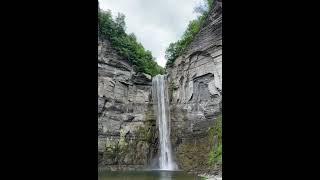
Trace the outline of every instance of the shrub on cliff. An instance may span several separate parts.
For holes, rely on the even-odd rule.
[[[195,7],[194,11],[201,14],[197,18],[197,19],[190,21],[188,26],[186,30],[183,34],[181,38],[181,39],[176,42],[170,44],[165,53],[165,57],[167,60],[166,67],[173,65],[174,60],[183,54],[190,43],[198,32],[199,32],[200,28],[204,22],[209,12],[213,5],[213,0],[205,0],[205,5],[200,5],[202,6]]]
[[[118,52],[122,56],[128,59],[134,66],[136,71],[145,73],[154,76],[158,74],[164,74],[164,69],[156,63],[155,59],[152,55],[150,51],[144,49],[141,43],[138,43],[134,34],[126,34],[125,29],[125,16],[119,12],[117,17],[114,20],[112,17],[111,11],[102,11],[100,10],[98,15],[99,31],[100,35],[104,38],[106,38],[110,41],[112,45]]]

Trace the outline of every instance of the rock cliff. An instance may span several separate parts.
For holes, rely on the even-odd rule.
[[[187,171],[204,172],[217,173],[222,174],[221,162],[216,162],[212,166],[208,161],[208,156],[213,147],[217,145],[217,137],[210,135],[210,129],[214,128],[216,119],[221,117],[222,107],[222,0],[215,0],[214,5],[210,12],[204,24],[194,39],[187,48],[186,52],[175,60],[173,66],[167,69],[170,98],[171,124],[172,129],[171,134],[173,150],[179,167]]]
[[[136,73],[130,63],[125,59],[119,56],[110,44],[108,40],[99,38],[98,43],[98,155],[98,166],[113,170],[124,169],[135,169],[144,167],[151,163],[154,155],[157,154],[157,132],[156,125],[151,98],[151,85],[152,81],[151,76],[141,73]]]
[[[186,52],[175,60],[173,66],[167,69],[169,90],[171,127],[171,138],[173,154],[180,169],[191,172],[216,174],[221,175],[222,171],[222,164],[221,159],[209,164],[209,155],[218,145],[221,139],[214,130],[221,129],[218,122],[222,121],[222,0],[215,0],[214,5],[200,31],[189,45]],[[149,75],[135,72],[131,64],[114,50],[108,40],[99,38],[98,43],[98,160],[98,166],[113,170],[126,169],[138,169],[149,166],[154,162],[159,150],[158,132],[152,99],[152,79]]]

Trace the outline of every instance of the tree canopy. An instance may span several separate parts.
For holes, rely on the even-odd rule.
[[[133,33],[128,35],[125,31],[126,26],[125,21],[125,15],[120,13],[113,19],[112,15],[110,10],[106,11],[102,11],[100,10],[98,15],[99,31],[100,35],[104,38],[106,38],[110,41],[112,45],[120,55],[126,58],[133,64],[134,68],[137,72],[142,72],[154,76],[158,74],[164,74],[164,68],[158,65],[154,58],[149,50],[145,50],[141,43],[138,43],[136,37]]]

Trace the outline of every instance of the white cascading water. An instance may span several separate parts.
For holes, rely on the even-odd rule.
[[[171,146],[170,135],[170,127],[169,104],[168,91],[166,85],[165,76],[163,75],[158,75],[154,77],[153,76],[152,85],[152,91],[154,102],[154,107],[156,112],[159,131],[160,154],[159,159],[159,165],[161,170],[173,170],[177,169],[175,164],[172,158]]]

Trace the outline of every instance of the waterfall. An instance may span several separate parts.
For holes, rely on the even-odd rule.
[[[170,124],[169,105],[168,90],[166,86],[165,76],[163,75],[158,75],[154,77],[153,76],[152,85],[152,91],[154,103],[154,106],[157,118],[157,123],[159,130],[159,138],[160,148],[159,165],[161,170],[173,170],[177,169],[175,164],[172,158],[171,146],[170,135]]]

